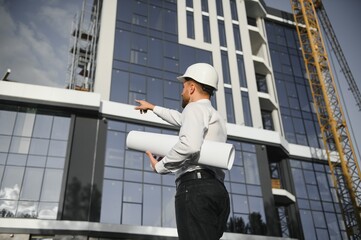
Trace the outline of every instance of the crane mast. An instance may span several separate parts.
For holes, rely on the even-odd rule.
[[[360,214],[361,198],[361,176],[354,149],[342,109],[341,104],[333,77],[325,46],[323,41],[321,32],[314,3],[315,0],[290,0],[297,31],[313,98],[315,110],[321,130],[324,146],[328,157],[328,161],[346,229],[349,239],[361,239],[361,218]]]

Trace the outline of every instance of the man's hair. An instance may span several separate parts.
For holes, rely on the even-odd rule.
[[[188,77],[183,78],[186,80],[184,81],[190,81],[190,80],[195,82],[196,83],[200,86],[200,90],[204,91],[206,93],[210,95],[208,96],[213,96],[214,94],[215,89],[212,87],[211,86],[200,83],[193,79]]]

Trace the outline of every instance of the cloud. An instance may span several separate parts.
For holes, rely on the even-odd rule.
[[[55,2],[45,2],[40,6],[33,6],[29,11],[33,14],[29,19],[29,15],[20,19],[14,12],[11,12],[9,6],[4,5],[4,1],[0,0],[0,33],[0,75],[2,76],[9,67],[12,71],[9,78],[15,81],[40,85],[59,87],[63,88],[66,83],[68,59],[68,46],[70,38],[70,30],[73,13],[77,8],[73,6],[73,10],[69,10],[70,6],[68,3],[68,9],[57,6]]]

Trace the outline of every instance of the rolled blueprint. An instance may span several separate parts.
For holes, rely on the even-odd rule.
[[[126,146],[130,149],[141,151],[145,151],[149,150],[153,154],[159,156],[165,156],[179,140],[179,136],[161,134],[144,132],[136,131],[130,131],[127,137],[126,142]],[[225,143],[205,140],[202,146],[199,159],[198,164],[211,166],[231,170],[234,160],[235,154],[234,148],[232,144]]]

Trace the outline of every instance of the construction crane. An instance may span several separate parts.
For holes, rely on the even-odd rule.
[[[326,152],[334,184],[337,194],[347,234],[349,239],[361,239],[361,176],[355,153],[344,115],[342,109],[341,104],[333,77],[317,16],[318,9],[322,9],[321,14],[325,13],[320,0],[290,0],[293,14],[309,81],[313,98],[315,110],[317,115]],[[325,24],[331,26],[327,18]],[[334,48],[335,52],[342,50]],[[333,32],[331,37],[336,39]],[[331,31],[325,31],[326,35]]]
[[[355,80],[344,55],[341,47],[337,39],[336,35],[334,31],[323,4],[322,4],[321,0],[316,0],[314,3],[317,14],[318,15],[320,24],[325,33],[325,35],[330,43],[333,51],[335,55],[340,66],[342,72],[348,84],[350,90],[355,100],[359,110],[361,110],[361,94],[359,90]]]

